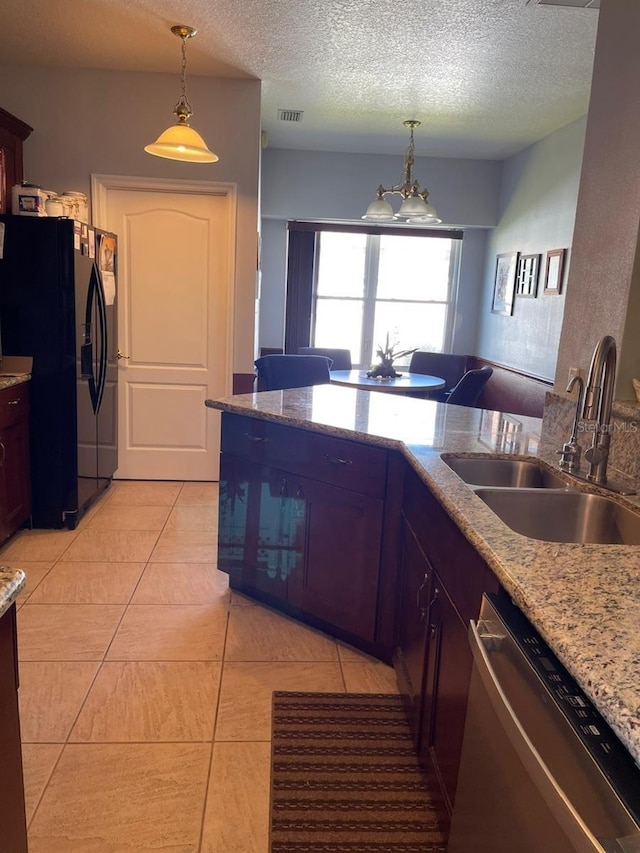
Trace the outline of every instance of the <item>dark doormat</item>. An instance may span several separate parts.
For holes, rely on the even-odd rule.
[[[441,853],[447,848],[414,751],[400,696],[384,694],[334,694],[274,692],[273,699],[270,836],[270,853]]]

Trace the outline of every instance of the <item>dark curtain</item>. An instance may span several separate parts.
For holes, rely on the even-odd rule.
[[[290,228],[288,235],[288,249],[285,328],[285,353],[297,353],[299,347],[310,346],[312,299],[316,238],[316,232],[312,230],[294,230]]]

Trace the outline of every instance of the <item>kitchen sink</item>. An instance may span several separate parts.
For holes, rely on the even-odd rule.
[[[640,545],[640,515],[613,500],[599,495],[575,491],[528,489],[501,489],[479,488],[474,491],[506,525],[516,532],[535,539],[555,542]]]
[[[532,461],[523,460],[477,457],[455,457],[443,455],[442,459],[464,482],[478,486],[521,488],[565,489],[569,486],[560,476],[542,465]]]

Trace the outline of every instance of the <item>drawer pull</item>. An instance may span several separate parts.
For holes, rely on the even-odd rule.
[[[20,403],[21,399],[22,398],[18,398],[14,400],[8,401],[8,405],[17,405]]]
[[[332,464],[339,465],[348,466],[352,464],[351,460],[338,457],[331,456],[327,454],[324,454],[324,459],[328,462]]]
[[[269,440],[265,437],[257,436],[249,433],[245,433],[245,436],[250,440],[248,441],[265,443]]]

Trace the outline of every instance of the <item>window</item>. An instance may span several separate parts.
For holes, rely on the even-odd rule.
[[[460,240],[445,236],[420,236],[348,231],[318,230],[312,305],[311,340],[314,346],[350,348],[354,365],[367,366],[374,361],[376,348],[384,344],[388,332],[390,344],[395,343],[398,349],[421,348],[440,352],[449,348]]]

